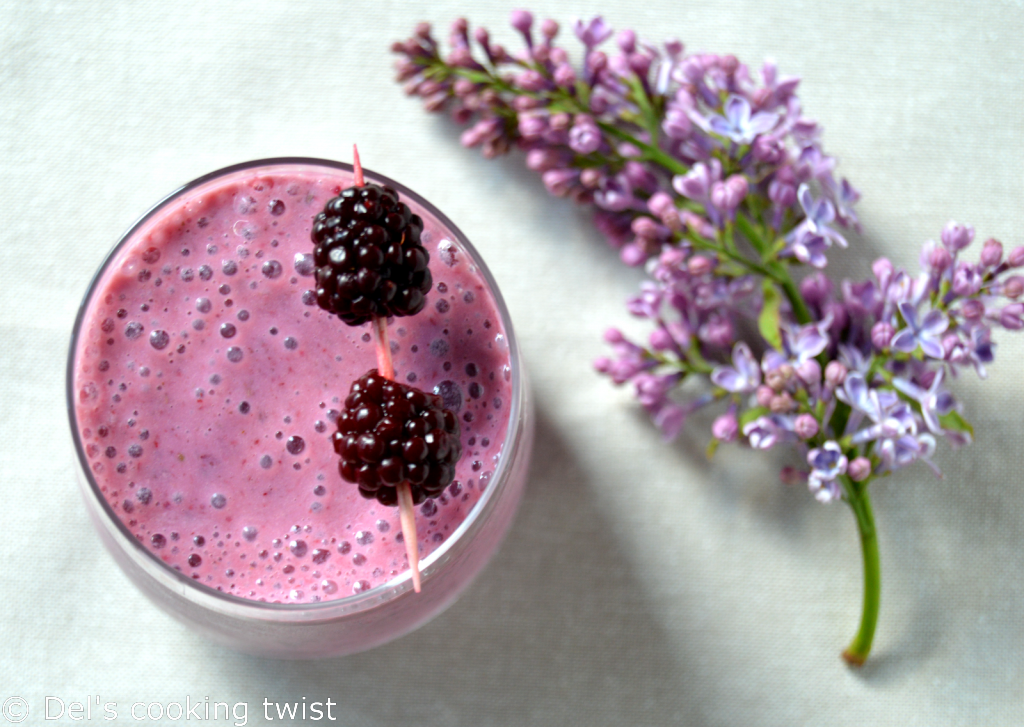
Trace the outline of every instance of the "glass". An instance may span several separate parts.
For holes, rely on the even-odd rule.
[[[254,161],[225,168],[190,182],[153,207],[121,237],[93,279],[78,314],[71,339],[67,377],[67,401],[80,485],[90,517],[106,547],[129,578],[159,607],[212,640],[248,653],[281,658],[319,658],[358,652],[386,642],[417,628],[450,605],[488,561],[510,526],[526,480],[533,440],[533,416],[526,378],[509,315],[493,277],[470,242],[442,213],[414,192],[384,177],[365,170],[366,181],[387,185],[398,191],[403,201],[426,220],[433,220],[475,266],[477,274],[491,295],[508,343],[511,399],[503,409],[508,418],[507,433],[491,479],[464,520],[435,550],[421,560],[423,592],[414,594],[408,569],[378,586],[343,597],[311,603],[275,603],[253,600],[217,590],[170,566],[136,536],[112,508],[93,473],[97,454],[88,455],[75,405],[81,382],[76,382],[76,362],[86,344],[81,326],[111,267],[124,263],[119,255],[133,244],[149,222],[176,202],[215,189],[227,180],[301,171],[351,177],[352,167],[345,163],[305,158],[281,158]]]

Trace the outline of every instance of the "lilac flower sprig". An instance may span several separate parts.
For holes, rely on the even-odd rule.
[[[833,173],[837,162],[820,147],[821,128],[802,114],[795,77],[781,77],[770,61],[755,73],[733,56],[686,52],[678,40],[652,46],[626,30],[615,36],[616,51],[601,50],[614,33],[600,17],[574,23],[574,34],[583,47],[583,64],[576,68],[556,41],[559,25],[517,9],[510,18],[525,47],[514,55],[462,19],[453,22],[446,57],[425,23],[408,40],[394,44],[399,78],[429,111],[446,111],[467,127],[460,140],[490,157],[518,148],[550,192],[593,207],[596,225],[628,265],[646,265],[650,278],[626,307],[653,326],[646,343],[632,342],[615,328],[605,334],[614,354],[596,361],[596,368],[618,384],[632,383],[638,400],[667,439],[676,436],[694,410],[716,405],[709,455],[722,443],[738,442],[760,450],[788,444],[798,452],[801,465],[784,469],[783,481],[805,483],[817,501],[846,501],[856,516],[864,560],[865,588],[860,628],[843,657],[861,665],[870,653],[880,602],[879,553],[868,486],[874,480],[921,460],[938,472],[931,459],[939,443],[967,444],[974,435],[947,383],[968,365],[982,377],[994,354],[993,328],[1024,329],[1024,278],[1012,271],[1024,265],[1024,246],[1005,254],[998,240],[984,242],[977,263],[961,257],[974,239],[974,228],[951,223],[921,252],[922,271],[915,276],[882,258],[873,263],[871,279],[834,285],[822,273],[834,248],[847,248],[847,235],[860,227],[854,208],[860,193]],[[680,385],[694,379],[704,382],[700,394],[680,402]]]

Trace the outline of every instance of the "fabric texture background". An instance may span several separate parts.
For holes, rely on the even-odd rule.
[[[1024,505],[1021,475],[1024,338],[1000,332],[997,359],[984,383],[969,373],[955,382],[978,436],[971,448],[940,452],[941,481],[921,465],[873,485],[883,564],[882,609],[874,654],[866,667],[853,671],[838,658],[860,618],[861,564],[854,520],[845,505],[818,505],[804,488],[778,484],[779,458],[723,447],[712,463],[703,456],[711,418],[691,421],[678,441],[666,445],[631,397],[591,371],[609,324],[637,331],[622,305],[642,276],[623,266],[594,229],[587,212],[548,195],[519,152],[493,162],[460,147],[454,123],[425,113],[392,79],[390,43],[430,19],[444,39],[449,21],[463,14],[513,48],[518,44],[503,3],[405,2],[0,2],[0,185],[4,210],[0,238],[0,394],[3,567],[0,571],[0,701],[20,695],[41,724],[45,697],[117,702],[123,723],[132,702],[246,701],[250,724],[262,723],[262,701],[334,701],[337,725],[847,725],[1012,725],[1024,718]],[[367,166],[422,193],[456,222],[480,250],[503,288],[532,377],[539,421],[535,463],[520,513],[499,555],[454,607],[416,633],[365,654],[316,663],[251,658],[208,643],[156,609],[122,576],[92,530],[76,488],[64,395],[67,346],[74,317],[93,272],[117,238],[142,212],[182,183],[229,163],[288,154],[348,160],[355,141]],[[689,48],[734,54],[754,68],[771,56],[783,73],[800,75],[803,108],[825,128],[824,146],[864,195],[858,210],[865,227],[829,271],[863,277],[879,254],[915,268],[919,246],[952,217],[1012,246],[1024,244],[1024,59],[1022,2],[835,3],[727,0],[712,3],[540,1],[531,9],[562,22],[564,44],[575,49],[571,21],[596,14],[651,41],[680,37]]]

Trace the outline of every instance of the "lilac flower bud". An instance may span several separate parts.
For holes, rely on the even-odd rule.
[[[449,55],[446,60],[448,64],[453,67],[473,68],[476,63],[469,48],[465,47],[456,47]]]
[[[688,114],[682,109],[672,106],[667,110],[661,127],[670,138],[680,140],[687,138],[692,130],[692,122]],[[419,67],[412,64],[418,73]]]
[[[628,63],[630,70],[642,78],[646,78],[649,74],[652,61],[651,57],[641,53],[630,53],[628,57]]]
[[[537,108],[541,105],[541,101],[530,96],[520,95],[513,98],[512,105],[516,111],[523,112]],[[493,101],[488,103],[488,105],[493,105]],[[493,99],[496,101],[497,97]]]
[[[976,299],[969,299],[964,301],[961,307],[961,313],[965,319],[972,321],[977,321],[981,319],[985,312],[985,305],[980,301]],[[1024,292],[1024,287],[1021,287],[1021,292]],[[1004,294],[1007,288],[1004,285]],[[1010,297],[1017,297],[1015,296],[1007,296]]]
[[[634,189],[640,189],[647,192],[652,193],[659,189],[659,181],[648,169],[645,165],[639,162],[630,160],[623,166],[623,174],[627,180]]]
[[[882,257],[875,260],[872,264],[871,268],[875,277],[884,287],[893,274],[894,267],[889,259]]]
[[[658,191],[651,196],[647,202],[647,206],[650,212],[660,218],[663,216],[666,211],[675,209],[674,203],[671,196],[666,191]]]
[[[753,149],[753,153],[756,160],[771,165],[776,165],[782,162],[785,157],[785,148],[781,140],[769,134],[763,134],[754,139]],[[766,92],[767,89],[760,89]]]
[[[760,385],[756,391],[756,400],[759,406],[765,407],[769,407],[773,398],[775,397],[775,391],[770,386],[764,385]]]
[[[867,479],[871,474],[871,464],[870,460],[862,456],[858,456],[849,462],[847,472],[851,479],[856,482],[861,482]]]
[[[743,175],[733,175],[723,182],[715,182],[711,189],[711,198],[712,204],[725,214],[732,214],[748,192],[748,183]]]
[[[884,350],[888,348],[895,332],[893,325],[886,321],[878,321],[871,327],[871,340],[873,345],[880,350]]]
[[[569,145],[576,153],[585,155],[595,152],[600,148],[602,140],[601,132],[591,118],[584,114],[579,114],[569,133]]]
[[[649,334],[649,342],[652,349],[658,351],[662,351],[672,349],[676,343],[669,332],[663,328],[657,328]]]
[[[769,185],[769,198],[773,203],[779,207],[784,208],[792,206],[797,201],[797,190],[795,185],[783,182],[775,178]]]
[[[792,365],[784,362],[781,366],[769,371],[765,375],[766,382],[774,391],[779,392],[788,385],[795,375],[795,371]]]
[[[546,39],[551,40],[555,38],[559,31],[559,25],[554,19],[544,19],[541,24],[541,33]]]
[[[618,328],[610,327],[604,332],[604,340],[610,344],[615,344],[622,343],[625,339],[624,335]]]
[[[589,110],[594,114],[600,116],[604,114],[609,108],[610,104],[607,98],[603,95],[595,93],[590,96]]]
[[[940,273],[947,269],[952,264],[953,260],[951,253],[944,247],[934,247],[929,254],[928,263],[931,269],[937,273]]]
[[[635,32],[627,29],[620,32],[616,39],[617,43],[622,51],[627,54],[631,53],[635,50],[636,38]]]
[[[1020,303],[1011,303],[1003,308],[1000,314],[1000,324],[1005,328],[1009,330],[1019,330],[1024,327],[1024,304]]]
[[[659,258],[659,264],[665,268],[674,269],[679,267],[686,260],[686,252],[678,247],[667,247],[662,252]]]
[[[984,243],[981,253],[980,260],[982,265],[988,267],[995,267],[1001,263],[1003,252],[1003,246],[998,240],[991,238]]]
[[[574,70],[570,64],[562,62],[557,66],[553,74],[553,78],[556,84],[563,88],[570,88],[576,83],[576,75]]]
[[[525,35],[529,34],[533,21],[533,17],[530,12],[522,9],[514,9],[510,15],[510,22],[511,26],[521,33]]]
[[[847,367],[839,361],[830,361],[827,365],[825,371],[825,380],[831,387],[836,388],[843,385],[848,372]]]
[[[447,100],[447,96],[444,92],[440,92],[424,99],[423,104],[424,109],[429,112],[437,112],[442,110]]]
[[[833,287],[831,281],[822,273],[816,272],[803,279],[800,284],[800,291],[801,295],[808,304],[815,306],[820,306],[831,297]]]
[[[822,372],[820,364],[814,359],[809,359],[796,366],[796,375],[805,386],[812,387],[820,384]]]
[[[639,237],[649,240],[654,240],[658,237],[659,231],[658,226],[652,218],[644,216],[637,216],[631,223],[631,230]]]
[[[601,51],[595,50],[588,53],[586,60],[586,64],[592,73],[597,73],[606,68],[608,63],[607,55]]]
[[[703,341],[710,346],[726,349],[732,345],[735,339],[735,332],[731,321],[727,318],[714,318],[701,328],[700,336]]]
[[[817,419],[812,415],[807,412],[796,417],[794,424],[794,431],[799,438],[806,441],[815,436],[819,430],[819,425]]]
[[[1010,253],[1007,261],[1011,267],[1020,267],[1024,266],[1024,246],[1013,248]]]
[[[549,121],[550,128],[561,131],[567,130],[572,126],[573,118],[570,114],[563,112],[550,114]]]
[[[708,239],[714,239],[717,234],[717,230],[707,219],[687,210],[682,210],[679,214],[682,221],[688,228],[697,234]]]
[[[577,180],[579,175],[578,170],[572,169],[552,169],[543,173],[542,179],[546,187],[551,194],[555,196],[564,196],[568,194],[573,185]]]
[[[794,409],[795,403],[791,396],[788,392],[783,391],[782,393],[773,396],[769,403],[769,408],[773,413],[780,414],[788,413]]]
[[[623,263],[631,267],[638,267],[647,261],[648,256],[647,251],[644,245],[640,244],[640,241],[635,240],[624,245],[620,251],[620,258]]]
[[[1009,298],[1014,299],[1019,298],[1024,292],[1024,277],[1020,276],[1011,276],[1004,281],[1002,290],[1004,295]],[[967,301],[970,302],[978,302],[976,301]]]
[[[431,25],[426,22],[418,22],[414,29],[414,35],[425,40],[429,39],[431,35]]]
[[[483,26],[474,28],[474,38],[477,42],[479,44],[486,49],[488,48],[490,39],[489,32]]]
[[[832,316],[832,324],[829,330],[833,335],[838,336],[846,327],[849,321],[850,314],[847,306],[838,301],[828,301],[823,308],[825,316]]]
[[[960,297],[970,297],[975,295],[980,291],[983,281],[983,276],[980,270],[975,266],[964,263],[960,263],[957,267],[952,279],[952,290],[954,294]]]
[[[548,148],[536,148],[527,152],[526,159],[526,166],[533,171],[542,172],[546,171],[550,169],[564,166],[562,156],[555,150]]]
[[[418,65],[407,58],[403,57],[395,62],[396,76],[397,80],[401,82],[409,80],[419,74],[420,68]]]
[[[968,246],[972,242],[974,235],[974,228],[968,225],[960,225],[953,221],[949,221],[943,229],[941,235],[942,242],[950,251],[954,253]]]
[[[962,345],[962,342],[958,334],[954,333],[947,333],[942,339],[941,343],[944,354],[942,358],[949,359],[952,353]]]
[[[517,85],[524,90],[530,92],[537,92],[542,90],[545,85],[545,80],[542,74],[533,70],[528,70],[519,74],[516,78]]]
[[[588,189],[596,189],[601,183],[604,176],[600,170],[591,167],[581,170],[580,175],[580,181],[583,186]]]
[[[548,126],[547,117],[537,114],[520,114],[518,121],[518,127],[520,135],[527,140],[531,140],[536,139],[543,135]]]
[[[695,255],[688,260],[687,265],[687,271],[694,277],[706,275],[714,269],[715,263],[713,259],[703,255]]]
[[[712,435],[719,441],[728,443],[734,441],[737,436],[739,428],[738,421],[734,413],[730,411],[717,417],[713,423],[712,428]]]

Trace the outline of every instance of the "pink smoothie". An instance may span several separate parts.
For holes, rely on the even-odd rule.
[[[204,586],[247,599],[298,604],[340,598],[383,584],[409,568],[396,510],[359,497],[355,486],[342,480],[330,439],[349,384],[377,364],[369,324],[354,329],[317,307],[313,294],[311,224],[325,202],[353,180],[341,170],[294,165],[270,171],[242,171],[192,190],[156,212],[111,256],[86,303],[74,357],[73,392],[77,430],[91,475],[114,515],[158,558]],[[510,354],[495,301],[472,259],[435,217],[404,199],[425,222],[422,242],[430,254],[434,287],[421,314],[392,320],[389,329],[397,379],[442,395],[461,423],[463,451],[455,481],[443,495],[417,507],[418,547],[423,559],[445,542],[474,507],[499,461],[508,428],[511,395]]]

